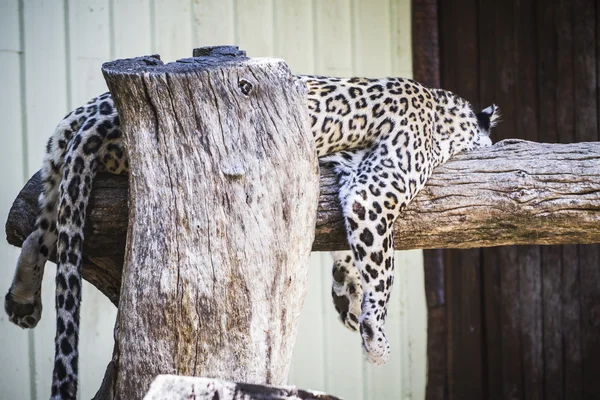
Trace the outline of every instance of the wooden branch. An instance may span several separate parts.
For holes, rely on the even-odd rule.
[[[395,248],[400,249],[429,248],[466,248],[522,244],[600,243],[600,143],[544,144],[518,140],[505,140],[488,149],[460,155],[436,169],[430,181],[399,219],[395,227]],[[84,277],[94,284],[117,304],[127,219],[127,178],[102,174],[95,182],[88,213],[88,225],[86,231]],[[345,249],[347,245],[337,195],[337,184],[333,171],[321,168],[321,190],[313,251]],[[32,231],[35,218],[37,199],[41,185],[36,173],[20,193],[10,212],[6,226],[8,242],[19,247],[27,235]]]
[[[208,48],[204,56],[167,64],[145,57],[104,63],[102,69],[120,118],[129,157],[129,218],[119,303],[115,398],[141,399],[155,375],[167,373],[208,377],[259,384],[283,384],[287,379],[300,314],[306,291],[307,269],[315,227],[319,177],[306,106],[306,87],[297,83],[283,60],[246,58],[236,47]]]
[[[289,386],[276,386],[256,385],[244,383],[237,383],[208,378],[168,375],[159,375],[152,383],[148,392],[143,400],[186,400],[190,399],[201,400],[211,400],[215,399],[228,400],[340,400],[336,397],[308,390],[302,390]]]

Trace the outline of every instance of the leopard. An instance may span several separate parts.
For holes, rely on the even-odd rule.
[[[300,74],[294,78],[307,88],[307,112],[317,155],[322,166],[334,168],[339,184],[339,197],[349,250],[332,252],[332,299],[339,319],[346,328],[360,335],[363,352],[370,363],[381,365],[389,359],[390,347],[384,328],[394,277],[394,222],[426,183],[435,168],[456,154],[491,145],[490,131],[500,121],[499,109],[494,104],[477,113],[468,101],[449,91],[427,87],[409,78],[344,78]],[[10,321],[23,328],[35,328],[42,315],[41,286],[46,261],[55,252],[57,265],[55,297],[56,319],[55,352],[51,399],[76,399],[78,379],[78,341],[82,292],[82,252],[87,206],[95,177],[99,173],[128,174],[129,163],[118,113],[110,93],[104,93],[66,115],[47,142],[41,173],[43,187],[39,199],[39,211],[33,232],[24,240],[12,283],[5,298],[5,309]]]

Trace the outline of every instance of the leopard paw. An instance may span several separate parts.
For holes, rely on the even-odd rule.
[[[10,321],[22,328],[28,328],[30,329],[35,327],[41,318],[42,310],[41,296],[37,296],[31,301],[19,301],[10,291],[6,294],[4,307]]]
[[[390,345],[381,327],[376,328],[374,329],[372,324],[366,320],[363,320],[360,324],[360,331],[362,338],[362,347],[368,362],[377,365],[383,365],[388,361],[390,353]]]
[[[337,252],[333,255],[335,260],[332,270],[333,279],[332,286],[332,296],[335,308],[339,315],[339,319],[343,323],[345,327],[352,331],[357,331],[359,327],[359,317],[361,313],[363,293],[360,275],[353,263],[351,252]]]

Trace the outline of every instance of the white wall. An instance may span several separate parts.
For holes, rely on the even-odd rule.
[[[157,53],[166,61],[190,56],[193,47],[218,44],[238,44],[252,56],[277,56],[285,59],[294,72],[344,76],[411,76],[410,0],[0,0],[0,99],[1,141],[0,216],[4,222],[12,202],[25,182],[40,166],[45,142],[59,120],[72,108],[107,89],[99,69],[101,63],[111,59]],[[348,399],[424,398],[426,376],[426,313],[421,251],[398,253],[396,279],[387,329],[393,349],[391,360],[385,367],[373,367],[365,363],[361,354],[359,336],[346,331],[336,319],[330,296],[329,254],[313,253],[310,269],[310,285],[302,318],[289,382],[305,388],[319,389]],[[44,283],[44,317],[35,330],[25,331],[9,323],[4,313],[0,313],[0,398],[23,399],[49,398],[53,353],[54,324],[53,287],[55,267],[49,262]],[[91,398],[98,387],[112,350],[112,330],[117,310],[90,285],[85,284],[83,296],[80,371],[81,398]],[[5,291],[10,284],[18,250],[0,240],[0,290]]]

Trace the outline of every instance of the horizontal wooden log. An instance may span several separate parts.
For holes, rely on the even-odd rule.
[[[189,399],[202,400],[211,400],[215,399],[226,400],[282,400],[286,399],[295,400],[340,400],[336,397],[315,391],[297,389],[292,386],[275,386],[240,383],[208,378],[171,375],[158,375],[152,383],[148,392],[143,400],[185,400]]]
[[[459,155],[436,169],[428,183],[397,221],[395,227],[395,245],[396,249],[435,248],[470,248],[522,244],[535,244],[600,243],[600,143],[544,144],[511,139],[500,142],[490,148]],[[89,208],[84,251],[84,278],[99,288],[116,304],[118,297],[128,218],[127,203],[127,177],[102,175],[95,181]],[[321,168],[321,190],[313,251],[339,250],[347,248],[342,216],[337,197],[336,177],[330,169]],[[35,174],[28,182],[15,201],[9,215],[6,228],[8,242],[19,247],[33,228],[39,191],[41,187],[39,175]]]

